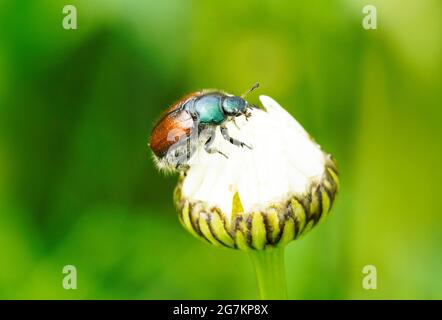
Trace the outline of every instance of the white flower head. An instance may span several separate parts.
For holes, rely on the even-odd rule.
[[[232,145],[217,132],[212,147],[224,153],[207,153],[201,145],[188,162],[188,168],[181,176],[175,192],[175,200],[183,225],[196,236],[205,239],[213,244],[242,249],[263,249],[268,246],[283,245],[307,231],[326,215],[330,209],[339,186],[337,171],[331,156],[323,152],[299,123],[273,99],[267,96],[259,96],[264,109],[253,108],[249,117],[238,117],[226,124],[230,136],[251,147]]]

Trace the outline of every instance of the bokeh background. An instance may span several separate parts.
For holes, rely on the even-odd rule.
[[[352,0],[296,1],[179,1],[100,0],[66,1],[0,0],[0,298],[47,299],[253,299],[259,297],[249,257],[241,252],[214,248],[193,238],[180,226],[171,199],[176,176],[163,177],[154,168],[147,145],[150,130],[161,111],[186,92],[213,86],[240,94],[258,80],[262,87],[249,98],[258,103],[258,93],[272,96],[293,114],[328,152],[338,159],[342,188],[330,218],[304,238],[289,244],[285,254],[290,299],[403,299],[442,299],[442,221],[440,200],[442,140],[441,67],[441,2],[437,0],[356,1]],[[78,267],[78,290],[62,289],[62,268],[69,263]],[[362,268],[369,263],[378,267],[378,290],[362,289]],[[361,27],[363,5],[377,6],[378,30],[365,30]],[[62,29],[63,5],[74,4],[78,12],[78,30]]]

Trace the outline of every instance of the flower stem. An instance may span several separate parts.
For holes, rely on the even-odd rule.
[[[258,285],[260,293],[260,298],[264,300],[270,300],[287,299],[287,294],[285,274],[284,255],[284,247],[268,247],[263,250],[253,250],[249,252],[254,266],[258,282]]]

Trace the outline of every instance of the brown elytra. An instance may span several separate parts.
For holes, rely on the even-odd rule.
[[[183,97],[167,109],[160,118],[160,119],[156,124],[152,131],[149,145],[156,156],[163,157],[171,146],[177,142],[185,135],[189,136],[194,125],[194,122],[190,114],[184,110],[179,111],[178,109],[189,99],[200,94],[198,91],[187,95]]]

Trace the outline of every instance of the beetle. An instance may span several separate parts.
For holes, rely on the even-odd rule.
[[[182,169],[186,168],[186,162],[194,153],[201,142],[204,146],[204,150],[210,154],[217,153],[227,158],[223,152],[212,147],[215,137],[216,128],[219,127],[223,138],[235,146],[251,148],[249,145],[230,136],[225,124],[232,119],[234,123],[236,117],[243,116],[247,119],[251,116],[249,109],[256,107],[247,102],[244,97],[260,85],[256,82],[247,92],[240,96],[236,96],[217,90],[205,90],[191,93],[183,97],[169,107],[163,114],[152,130],[149,145],[153,152],[157,163],[161,167],[167,169]]]

